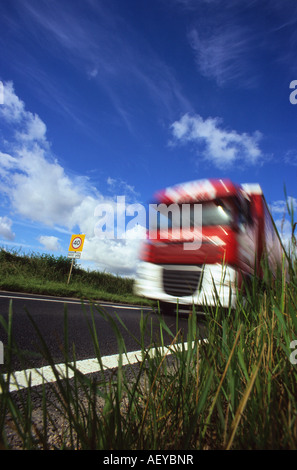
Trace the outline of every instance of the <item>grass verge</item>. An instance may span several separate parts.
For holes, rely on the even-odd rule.
[[[5,352],[5,362],[8,367],[8,374],[0,378],[2,393],[0,397],[0,432],[2,449],[12,446],[10,430],[14,429],[20,448],[29,449],[169,450],[239,449],[297,449],[297,366],[291,345],[297,336],[297,276],[294,272],[289,283],[285,282],[284,269],[275,280],[267,275],[270,280],[265,289],[258,290],[256,279],[244,299],[238,293],[238,304],[236,309],[209,308],[206,320],[208,334],[207,341],[201,341],[195,312],[189,316],[186,337],[180,329],[176,317],[176,330],[170,331],[159,312],[160,337],[158,341],[151,339],[151,347],[145,348],[144,338],[151,334],[149,317],[141,314],[139,346],[141,355],[137,366],[123,366],[126,350],[120,327],[125,327],[119,318],[115,319],[98,307],[93,307],[91,318],[86,318],[100,370],[95,376],[85,376],[77,369],[75,360],[69,361],[70,353],[75,359],[75,348],[68,343],[67,310],[65,310],[64,351],[66,372],[62,374],[55,365],[48,348],[29,313],[42,353],[57,377],[48,399],[48,385],[44,384],[36,391],[29,383],[26,392],[13,393],[9,392],[9,377],[14,373],[9,370],[10,359],[16,348],[10,334],[13,318],[11,310],[7,324],[0,317],[2,326],[7,331],[9,339]],[[94,323],[94,315],[100,315],[112,326],[120,355],[118,367],[106,377]],[[37,393],[40,405],[40,415],[37,421],[33,415]],[[171,345],[166,350],[163,339],[165,331],[171,338]],[[56,439],[51,439],[53,431]]]
[[[138,297],[133,294],[133,279],[113,275],[106,273],[95,271],[87,271],[74,264],[69,284],[67,283],[71,264],[71,260],[65,256],[55,257],[53,255],[30,253],[32,254],[21,254],[15,251],[7,251],[2,248],[0,251],[0,289],[15,292],[22,292],[47,295],[75,297],[81,299],[92,299],[115,302],[136,304],[141,305],[152,305],[152,302]]]

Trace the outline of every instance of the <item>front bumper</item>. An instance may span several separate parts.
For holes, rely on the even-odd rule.
[[[237,273],[235,269],[229,266],[223,266],[220,264],[207,264],[203,266],[181,265],[159,265],[143,261],[138,270],[134,288],[135,294],[148,298],[170,303],[182,305],[210,305],[215,307],[218,303],[224,307],[235,307],[236,299],[236,279]]]

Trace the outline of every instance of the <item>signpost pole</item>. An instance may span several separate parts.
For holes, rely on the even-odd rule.
[[[74,262],[74,258],[72,258],[70,269],[69,275],[68,278],[67,285],[69,284],[71,275]]]

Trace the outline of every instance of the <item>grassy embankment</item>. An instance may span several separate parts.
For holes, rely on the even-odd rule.
[[[133,295],[133,279],[116,276],[107,273],[96,271],[86,271],[80,267],[75,263],[72,270],[69,284],[67,283],[71,264],[71,259],[63,256],[56,257],[52,255],[30,253],[32,254],[20,254],[14,251],[7,251],[0,248],[0,290],[4,290],[58,296],[76,297],[82,299],[89,299],[138,304],[143,305],[150,303]]]
[[[284,264],[275,280],[264,262],[264,283],[254,277],[244,300],[239,292],[237,309],[209,308],[206,317],[208,335],[207,342],[200,342],[195,312],[189,317],[187,334],[180,331],[178,315],[174,329],[169,330],[160,314],[160,339],[157,344],[152,339],[150,348],[144,348],[144,337],[150,334],[149,316],[141,315],[139,346],[143,353],[138,368],[132,371],[120,362],[106,383],[103,368],[101,376],[84,377],[69,360],[69,351],[72,347],[67,341],[67,312],[65,312],[65,341],[64,348],[66,375],[62,376],[53,363],[49,350],[36,329],[36,334],[47,362],[56,375],[57,381],[52,390],[52,400],[48,399],[45,384],[38,392],[29,385],[25,395],[10,393],[8,389],[9,377],[0,377],[0,382],[3,392],[0,396],[0,442],[3,448],[9,448],[8,431],[13,428],[19,437],[21,447],[25,449],[42,449],[55,448],[116,450],[121,449],[177,450],[210,449],[297,449],[297,353],[291,342],[297,339],[297,270],[295,260],[291,260],[290,281],[286,282],[286,269]],[[125,359],[125,347],[120,327],[126,327],[97,307],[92,314],[101,316],[112,325],[122,359]],[[13,316],[11,310],[8,324],[0,319],[10,338],[5,351],[6,365],[9,369],[10,359],[15,350],[11,330]],[[92,321],[87,319],[99,366],[102,366],[100,347]],[[167,350],[153,352],[153,346],[164,346],[163,336],[165,332],[171,336],[171,362]],[[42,411],[38,421],[34,421],[34,402],[32,397],[35,393],[39,394]],[[52,408],[63,418],[63,426],[57,424]],[[50,440],[49,428],[56,432],[55,441]],[[66,378],[71,371],[75,377],[70,381]],[[7,415],[10,425],[7,430]]]

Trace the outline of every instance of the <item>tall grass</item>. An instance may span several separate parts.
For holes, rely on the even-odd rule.
[[[178,314],[174,331],[169,329],[160,313],[156,311],[160,326],[159,340],[153,339],[149,317],[141,313],[139,343],[141,358],[137,365],[123,366],[126,348],[120,328],[126,328],[118,317],[114,318],[98,307],[93,306],[91,317],[86,319],[101,373],[91,376],[82,375],[76,367],[76,362],[69,360],[69,350],[75,359],[75,352],[68,343],[67,311],[65,309],[64,353],[66,372],[63,376],[54,363],[48,348],[29,313],[45,358],[56,376],[56,383],[51,386],[45,384],[37,389],[29,385],[26,392],[9,392],[10,358],[15,349],[11,333],[13,317],[11,308],[7,325],[1,318],[2,327],[6,329],[9,339],[5,349],[5,360],[9,374],[0,377],[2,392],[0,396],[0,432],[2,449],[12,446],[11,433],[12,427],[22,449],[71,449],[138,450],[267,449],[297,449],[297,366],[292,359],[291,341],[297,339],[297,277],[296,260],[291,252],[290,278],[287,283],[287,265],[285,261],[274,279],[267,263],[263,263],[265,284],[260,284],[256,276],[246,288],[245,297],[239,291],[236,309],[224,309],[219,306],[208,308],[206,317],[207,341],[202,340],[195,310],[189,315],[187,333],[180,330]],[[120,356],[118,368],[107,375],[104,369],[94,321],[95,315],[100,315],[111,325],[118,344]],[[39,421],[34,418],[34,406],[37,394],[40,406]],[[164,343],[165,332],[171,339],[170,345]],[[149,347],[144,347],[147,336],[152,340]],[[72,379],[67,379],[71,371],[74,375]]]
[[[20,447],[27,449],[47,448],[96,449],[114,450],[119,449],[182,450],[205,449],[295,449],[297,445],[297,366],[290,361],[291,350],[290,343],[296,336],[297,318],[296,297],[297,290],[296,277],[286,284],[283,273],[264,290],[253,295],[252,287],[245,301],[240,295],[237,309],[210,308],[206,319],[208,334],[207,341],[201,341],[195,312],[189,316],[187,334],[184,338],[182,331],[170,331],[160,315],[160,338],[158,342],[152,340],[150,348],[144,348],[144,337],[150,334],[149,318],[142,315],[140,321],[140,346],[143,356],[137,366],[123,366],[126,349],[120,329],[121,319],[115,320],[99,308],[93,307],[91,319],[86,317],[101,373],[95,377],[82,375],[69,360],[69,347],[67,337],[67,311],[65,311],[65,336],[64,340],[66,376],[62,376],[54,363],[49,350],[32,319],[45,359],[56,375],[56,383],[51,388],[51,400],[47,398],[48,384],[36,390],[30,384],[26,392],[9,393],[8,381],[12,371],[0,379],[2,391],[0,398],[0,426],[2,447],[8,448],[10,444],[8,421],[18,436]],[[106,378],[93,319],[95,315],[102,315],[112,326],[121,353],[118,369]],[[12,317],[11,310],[8,325],[1,319],[10,339],[5,351],[5,359],[8,368],[14,340],[10,337]],[[38,423],[34,422],[34,408],[32,396],[38,394],[42,418]],[[162,339],[165,332],[171,336],[170,349],[162,350],[165,346]],[[49,428],[59,437],[50,445]],[[63,433],[60,425],[55,425],[57,412],[63,422]],[[74,373],[74,378],[67,380],[70,371]]]

